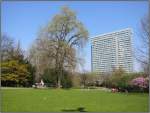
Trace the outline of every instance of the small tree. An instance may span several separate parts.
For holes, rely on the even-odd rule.
[[[24,55],[19,42],[15,46],[14,40],[7,36],[8,35],[3,35],[1,47],[2,52],[1,69],[1,74],[2,86],[17,86],[15,85],[24,86],[28,86],[32,84],[33,84],[33,82],[34,70],[32,66],[28,61],[28,60],[24,58]]]
[[[1,71],[2,75],[1,73],[2,87],[3,85],[7,86],[11,86],[20,85],[25,86],[28,81],[27,77],[28,78],[30,74],[27,69],[27,65],[25,64],[18,63],[20,62],[16,60],[9,60],[11,61],[3,62],[1,64]]]
[[[74,72],[72,76],[72,83],[73,87],[80,88],[81,84],[81,78],[79,73]]]
[[[111,83],[113,88],[114,87],[119,87],[120,82],[122,82],[121,79],[121,78],[125,72],[120,66],[119,69],[114,69],[114,71],[113,71],[111,76],[110,77]]]
[[[88,78],[86,73],[82,73],[80,76],[81,82],[81,84],[84,88],[86,85],[86,83]]]

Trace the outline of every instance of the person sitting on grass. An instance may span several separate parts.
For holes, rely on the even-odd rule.
[[[117,88],[113,88],[112,87],[111,92],[116,93],[114,92],[118,92],[118,89]]]
[[[32,85],[32,87],[37,88],[44,88],[44,83],[42,79],[41,79],[40,83],[35,83],[35,85]]]

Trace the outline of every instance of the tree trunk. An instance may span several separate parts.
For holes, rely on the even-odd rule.
[[[61,70],[60,63],[56,62],[58,63],[55,65],[57,65],[56,69],[57,81],[57,88],[61,88],[61,81],[62,75]],[[58,60],[57,59],[57,61],[58,61]]]
[[[63,74],[63,67],[61,66],[58,70],[57,72],[59,72],[58,75],[58,77],[57,88],[61,88],[62,86],[61,82]]]
[[[61,88],[61,80],[60,76],[58,76],[57,87],[57,88]]]

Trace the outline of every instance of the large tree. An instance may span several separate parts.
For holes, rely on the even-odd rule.
[[[50,22],[40,30],[38,37],[34,46],[34,49],[32,47],[32,53],[34,50],[34,55],[32,54],[31,56],[36,56],[32,58],[31,59],[32,62],[35,57],[36,57],[36,61],[34,61],[34,64],[36,64],[37,72],[39,68],[40,69],[41,65],[44,64],[43,70],[39,72],[43,72],[46,66],[51,67],[52,67],[56,70],[57,82],[57,86],[60,87],[61,87],[61,82],[60,84],[63,74],[63,70],[68,70],[72,69],[73,70],[75,68],[77,61],[76,53],[78,49],[83,47],[88,38],[88,32],[85,28],[83,24],[78,20],[76,15],[74,11],[71,10],[67,7],[63,7],[60,14],[58,14],[53,17],[51,22]],[[36,55],[35,54],[38,54],[38,56]],[[36,75],[39,76],[41,75]]]
[[[141,37],[142,41],[141,39],[142,45],[142,46],[139,50],[140,54],[138,60],[141,62],[145,73],[147,74],[149,73],[150,75],[150,27],[149,20],[150,20],[148,15],[146,15],[146,16],[142,18],[141,23]]]

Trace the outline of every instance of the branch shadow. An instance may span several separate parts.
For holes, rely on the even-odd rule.
[[[63,109],[60,111],[67,112],[87,112],[84,107],[79,107],[75,109]]]

